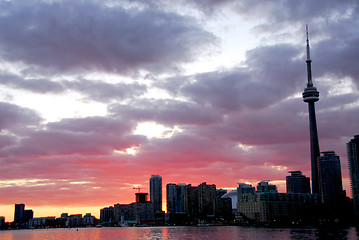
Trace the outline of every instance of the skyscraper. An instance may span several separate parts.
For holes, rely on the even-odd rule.
[[[154,209],[154,213],[158,213],[162,212],[162,180],[161,176],[157,175],[152,175],[150,179],[150,201],[152,202]]]
[[[185,184],[180,184],[176,185],[171,183],[166,185],[167,199],[167,213],[182,214],[186,214],[186,207],[187,189]]]
[[[320,155],[318,135],[317,128],[316,120],[315,107],[314,103],[319,100],[319,93],[313,85],[312,78],[311,66],[310,51],[308,35],[308,27],[307,30],[307,43],[306,47],[307,59],[306,61],[307,65],[307,77],[308,79],[307,86],[304,90],[303,94],[302,94],[304,102],[308,103],[309,118],[310,132],[310,137],[311,159],[311,164],[312,186],[312,193],[319,193],[319,185],[318,168],[318,164],[317,159]]]
[[[25,206],[26,205],[22,203],[20,204],[15,204],[14,220],[16,222],[22,221],[24,217]]]
[[[350,140],[347,144],[348,163],[349,167],[350,178],[352,194],[354,202],[355,216],[359,218],[359,135],[355,135],[353,139]]]
[[[207,218],[214,217],[216,212],[216,185],[212,184],[213,185],[207,185],[205,181],[199,185],[198,186],[198,208],[199,206],[198,212],[199,218],[202,220],[206,220]]]
[[[301,171],[289,171],[290,174],[291,172],[291,176],[287,176],[286,179],[286,183],[287,193],[310,193],[310,181],[309,177],[304,176]]]
[[[320,187],[321,198],[323,203],[333,206],[339,206],[344,196],[343,192],[340,161],[340,157],[336,155],[334,151],[326,151],[321,153],[324,154],[318,158],[319,179]]]

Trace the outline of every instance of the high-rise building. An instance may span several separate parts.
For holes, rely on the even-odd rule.
[[[319,193],[319,185],[318,166],[317,159],[320,155],[318,135],[316,120],[315,108],[315,104],[313,104],[319,100],[319,93],[313,85],[311,67],[310,51],[308,33],[308,27],[307,30],[307,43],[306,47],[307,59],[306,61],[307,65],[307,77],[308,79],[307,86],[304,90],[303,94],[302,94],[304,102],[308,103],[309,118],[310,132],[310,138],[311,160],[311,164],[312,186],[312,193]]]
[[[198,186],[198,204],[199,210],[198,208],[198,213],[200,220],[206,220],[210,218],[215,216],[216,212],[216,185],[212,184],[213,185],[208,185],[204,182]]]
[[[24,218],[25,204],[21,203],[22,204],[15,204],[15,206],[14,221],[17,222],[22,221]]]
[[[167,211],[168,213],[181,214],[185,214],[186,212],[186,204],[187,192],[186,185],[184,184],[168,184],[166,185],[167,199]]]
[[[286,183],[287,193],[310,193],[310,181],[309,177],[304,176],[301,171],[289,171],[290,174],[291,172],[291,176],[287,176],[286,179]]]
[[[348,159],[350,178],[351,188],[354,204],[355,216],[359,218],[359,135],[355,135],[353,139],[350,140],[347,144],[347,149]]]
[[[167,215],[168,223],[173,224],[182,224],[186,223],[188,219],[187,208],[186,204],[187,202],[187,185],[183,183],[177,184],[173,184],[171,183],[166,185],[166,189],[167,209]]]
[[[188,217],[189,222],[192,224],[197,224],[198,222],[199,202],[198,191],[198,187],[193,186],[190,184],[188,185],[187,186],[187,193],[186,206]]]
[[[319,174],[320,190],[321,198],[323,203],[333,206],[339,206],[343,199],[344,194],[343,193],[342,180],[341,173],[340,158],[336,155],[334,151],[326,151],[321,153],[324,154],[318,158],[318,166]]]
[[[154,213],[161,213],[162,211],[162,177],[158,175],[152,175],[150,179],[150,201],[152,202],[154,210]]]
[[[264,180],[260,182],[257,185],[257,192],[270,192],[277,193],[278,191],[276,185],[271,185],[268,180]]]

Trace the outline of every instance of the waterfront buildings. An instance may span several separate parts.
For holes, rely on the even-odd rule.
[[[353,198],[354,206],[355,217],[359,219],[359,135],[355,135],[353,139],[350,140],[347,144],[347,149],[348,161],[350,178],[351,188]]]
[[[286,187],[287,193],[309,193],[311,192],[310,185],[310,178],[303,175],[301,171],[290,171],[288,172],[292,175],[286,177]]]
[[[304,90],[303,94],[302,94],[304,102],[308,103],[309,118],[310,132],[310,138],[311,160],[312,186],[312,193],[319,193],[319,178],[317,158],[320,156],[319,144],[317,127],[315,109],[315,104],[313,104],[319,100],[319,93],[313,84],[312,78],[311,63],[309,42],[308,33],[308,27],[307,29],[307,43],[306,47],[307,59],[306,61],[307,65],[307,80],[308,78],[307,86]]]
[[[244,184],[240,184],[237,190],[238,194],[237,214],[236,215],[237,220],[241,222],[253,221],[259,223],[278,223],[282,221],[289,222],[298,222],[307,217],[301,214],[319,203],[319,197],[317,194],[303,193],[278,193],[274,187],[266,188],[262,188],[263,181],[258,184],[260,187],[257,186],[258,191],[254,192],[254,188],[250,185]]]
[[[318,163],[320,186],[320,191],[321,197],[323,204],[329,205],[333,207],[339,207],[343,201],[343,199],[345,196],[343,192],[340,161],[340,157],[336,155],[334,151],[327,151],[322,153],[323,155],[318,158]]]
[[[29,223],[29,228],[37,228],[43,226],[54,226],[55,224],[56,217],[41,217],[39,218],[34,218],[29,220],[28,225]]]
[[[152,175],[150,179],[150,201],[153,203],[154,213],[161,213],[162,211],[162,177],[158,175]]]

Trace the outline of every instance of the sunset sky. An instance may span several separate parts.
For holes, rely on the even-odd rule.
[[[320,93],[320,100],[316,104],[320,151],[334,150],[341,159],[344,189],[351,195],[348,174],[346,143],[359,132],[359,3],[353,0],[282,1],[272,0],[255,1],[251,0],[179,0],[175,1],[155,0],[0,0],[0,216],[5,216],[7,221],[13,221],[14,203],[25,203],[27,209],[34,209],[35,217],[58,216],[64,211],[70,214],[90,212],[99,218],[99,208],[119,203],[130,203],[134,201],[135,187],[140,187],[142,192],[149,192],[149,179],[153,174],[162,176],[164,199],[166,183],[216,184],[217,188],[236,189],[238,181],[255,185],[262,180],[269,180],[278,186],[280,192],[285,192],[285,178],[290,170],[301,170],[306,176],[310,176],[309,124],[307,106],[302,100],[301,94],[306,86],[305,25],[309,25],[313,78],[314,84]]]

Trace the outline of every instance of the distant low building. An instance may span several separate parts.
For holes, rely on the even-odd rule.
[[[303,216],[301,215],[305,209],[309,209],[316,205],[316,204],[320,203],[319,195],[315,194],[295,193],[285,193],[263,192],[258,192],[252,193],[243,194],[241,199],[239,200],[237,210],[240,213],[246,218],[252,221],[263,223],[271,223],[285,221],[290,222],[298,220]]]
[[[112,223],[112,222],[114,218],[114,207],[112,206],[108,207],[106,207],[102,209],[100,209],[100,222],[103,223]]]
[[[66,224],[67,227],[81,227],[82,225],[82,214],[71,214],[73,215],[68,216]]]
[[[56,218],[54,217],[42,217],[38,218],[33,218],[28,221],[29,227],[30,228],[36,228],[45,227],[54,226]]]
[[[90,214],[92,213],[86,213],[84,217],[82,219],[82,225],[85,226],[93,226],[95,224],[96,220],[96,218],[95,217]]]

